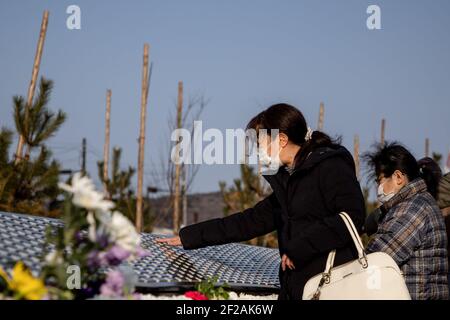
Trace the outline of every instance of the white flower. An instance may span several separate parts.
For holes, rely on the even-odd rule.
[[[84,190],[89,191],[94,191],[95,187],[92,181],[86,176],[82,176],[80,172],[76,172],[73,176],[71,180],[71,185],[70,185],[63,183],[58,183],[59,187],[62,189],[71,193],[76,193]]]
[[[47,265],[52,266],[54,266],[59,265],[63,263],[63,259],[61,255],[55,250],[53,250],[46,255],[44,259]]]
[[[88,210],[86,218],[89,225],[88,230],[88,238],[93,242],[99,241],[99,236],[107,236],[109,241],[113,244],[117,245],[130,252],[133,257],[139,255],[140,241],[140,236],[137,232],[133,224],[121,213],[117,211],[112,212],[110,211],[114,206],[114,202],[104,199],[104,195],[96,190],[92,180],[85,176],[83,177],[80,173],[76,173],[71,180],[71,185],[59,183],[59,187],[64,190],[73,194],[73,203]]]
[[[88,210],[97,210],[101,211],[106,212],[110,210],[114,207],[114,203],[108,200],[105,200],[103,194],[95,190],[95,187],[91,179],[86,176],[82,176],[80,172],[78,172],[73,175],[70,185],[63,183],[59,183],[58,186],[62,189],[73,194],[73,203],[78,206],[85,208]]]
[[[140,245],[140,235],[136,231],[134,226],[124,215],[117,211],[112,212],[112,218],[108,229],[110,236],[110,240],[114,242],[120,246],[124,249],[134,253]]]
[[[89,223],[88,234],[88,238],[93,242],[97,241],[96,240],[96,225],[94,216],[92,212],[89,212],[87,215],[87,222]]]
[[[110,212],[99,211],[95,211],[95,213],[91,212],[88,213],[86,219],[89,224],[88,233],[88,238],[94,243],[97,239],[97,235],[104,235],[102,234],[108,235],[112,217]],[[99,225],[96,224],[96,217],[99,222]]]

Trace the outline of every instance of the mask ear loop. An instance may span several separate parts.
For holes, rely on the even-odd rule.
[[[272,135],[271,134],[271,139],[269,145],[270,146],[272,146],[272,144],[276,139],[277,143],[276,142],[277,149],[277,153],[276,157],[277,157],[279,162],[281,162],[280,155],[280,153],[283,147],[280,145],[279,138],[279,131],[274,139],[272,139]],[[273,150],[271,148],[271,154]]]

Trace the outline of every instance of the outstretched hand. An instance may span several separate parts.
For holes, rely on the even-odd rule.
[[[167,238],[160,238],[156,239],[156,242],[159,243],[165,243],[172,246],[178,246],[182,245],[181,241],[179,236],[173,236],[175,237]]]

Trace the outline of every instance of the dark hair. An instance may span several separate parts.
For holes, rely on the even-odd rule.
[[[398,170],[407,176],[409,181],[411,181],[419,177],[419,167],[415,158],[407,149],[397,142],[393,142],[389,143],[387,142],[384,144],[375,144],[375,151],[364,153],[363,158],[368,164],[370,172],[369,176],[374,180],[377,181],[379,176],[389,177],[397,170]]]
[[[425,181],[427,185],[428,190],[433,197],[437,200],[438,193],[438,189],[439,183],[443,175],[441,169],[437,163],[433,159],[426,157],[419,160],[418,163],[420,174]]]
[[[396,170],[398,170],[407,176],[409,181],[411,181],[420,177],[424,179],[427,185],[428,192],[436,198],[438,182],[440,178],[436,181],[434,176],[436,168],[429,161],[435,162],[431,159],[427,160],[423,159],[422,165],[419,165],[414,156],[403,146],[397,142],[390,142],[392,143],[379,144],[375,145],[375,151],[364,153],[363,158],[368,164],[370,172],[370,176],[373,180],[377,180],[380,175],[387,177],[391,176]]]
[[[266,129],[268,134],[271,134],[271,130],[279,129],[279,133],[283,133],[287,135],[290,141],[302,147],[295,157],[294,161],[295,165],[299,165],[305,161],[310,152],[320,147],[335,147],[339,145],[340,139],[333,140],[326,134],[320,131],[314,130],[310,139],[305,142],[305,136],[308,129],[306,121],[302,113],[298,109],[291,105],[282,103],[271,106],[251,119],[247,125],[247,129],[255,129],[257,134],[260,129]]]

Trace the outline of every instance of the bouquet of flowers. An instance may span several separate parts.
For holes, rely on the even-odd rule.
[[[118,211],[114,211],[114,203],[105,198],[103,194],[95,190],[93,182],[87,177],[78,173],[73,176],[70,184],[59,183],[59,187],[67,192],[64,202],[63,218],[64,226],[48,228],[46,238],[46,246],[44,251],[42,272],[39,277],[34,277],[22,262],[18,262],[13,269],[10,276],[0,268],[0,298],[13,299],[29,299],[33,300],[46,299],[137,299],[142,297],[135,293],[136,276],[129,263],[136,259],[148,255],[140,246],[140,237],[132,223]],[[228,284],[217,285],[218,276],[215,276],[196,285],[194,291],[185,292],[184,297],[192,300],[229,299]]]
[[[128,263],[147,254],[140,246],[140,237],[132,223],[121,213],[113,210],[114,206],[113,202],[104,198],[103,194],[95,190],[93,182],[87,177],[78,173],[73,176],[70,184],[59,183],[59,187],[67,192],[64,204],[63,227],[51,228],[47,229],[47,240],[44,255],[42,272],[39,278],[34,277],[21,261],[17,263],[10,276],[4,271],[0,269],[0,296],[4,298],[21,299],[74,299],[105,298],[110,299],[139,298],[134,292],[136,279],[134,272]]]
[[[134,226],[124,215],[117,211],[113,211],[114,203],[106,199],[103,194],[95,190],[93,181],[77,172],[73,177],[70,184],[59,183],[59,187],[68,193],[64,203],[64,228],[53,230],[48,230],[47,235],[49,245],[44,264],[43,277],[48,285],[53,288],[57,288],[55,292],[57,298],[70,296],[68,289],[75,299],[84,299],[99,296],[109,298],[135,298],[134,291],[135,276],[133,271],[127,263],[148,254],[140,247],[140,237]]]

